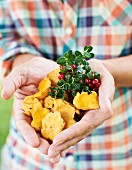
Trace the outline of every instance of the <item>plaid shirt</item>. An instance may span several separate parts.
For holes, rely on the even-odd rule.
[[[9,72],[13,59],[17,54],[24,53],[28,53],[38,55],[55,60],[65,52],[70,49],[75,50],[82,50],[83,46],[88,45],[92,45],[94,48],[95,58],[100,59],[107,59],[126,56],[132,53],[132,3],[128,0],[79,0],[66,0],[62,1],[56,0],[4,0],[0,2],[0,55],[3,61],[3,74],[7,74]],[[111,119],[106,121],[89,136],[68,150],[66,155],[59,164],[55,165],[49,163],[45,156],[25,143],[22,137],[16,129],[13,118],[12,117],[10,132],[4,149],[5,161],[3,164],[5,170],[51,170],[49,169],[65,170],[132,170],[132,89],[123,87],[125,88],[117,88],[115,94],[115,98],[113,102],[113,107],[114,115]]]

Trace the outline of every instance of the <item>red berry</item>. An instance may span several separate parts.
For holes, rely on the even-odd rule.
[[[91,90],[96,91],[99,89],[95,87]]]
[[[61,70],[66,67],[62,65],[60,66],[60,70]]]
[[[92,82],[93,85],[97,85],[99,81],[97,80],[99,79],[93,79]]]
[[[68,95],[71,91],[70,90],[66,90],[66,92]]]
[[[72,69],[75,69],[77,67],[73,64],[71,65]]]
[[[88,86],[91,82],[91,80],[90,79],[86,77],[85,80],[85,82]]]
[[[96,85],[97,88],[99,88],[101,84],[99,81]]]
[[[91,88],[93,88],[93,84],[91,83],[87,85]]]
[[[60,80],[65,78],[65,75],[62,73],[60,73],[58,77],[59,80],[60,78]]]

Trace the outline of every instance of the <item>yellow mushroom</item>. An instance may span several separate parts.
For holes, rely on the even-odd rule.
[[[98,97],[97,93],[94,91],[93,91],[89,94],[86,92],[82,92],[80,95],[79,91],[74,98],[73,101],[74,106],[78,109],[84,110],[88,110],[97,109],[99,108],[99,104]]]

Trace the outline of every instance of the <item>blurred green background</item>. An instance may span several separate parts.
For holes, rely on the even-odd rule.
[[[5,142],[6,137],[8,133],[9,122],[12,108],[12,99],[10,99],[7,101],[2,100],[0,96],[0,149],[1,147]]]
[[[0,152],[1,150],[1,149],[4,144],[6,140],[7,134],[8,136],[9,129],[9,125],[11,114],[12,108],[13,98],[10,99],[6,101],[1,98],[1,94],[0,97]],[[0,95],[1,93],[1,84],[0,86]]]

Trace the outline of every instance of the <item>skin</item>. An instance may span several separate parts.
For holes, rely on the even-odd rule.
[[[100,108],[96,110],[87,111],[83,117],[80,121],[69,128],[63,131],[55,137],[51,145],[44,139],[40,137],[30,125],[31,119],[23,113],[21,107],[21,103],[25,96],[33,94],[37,91],[37,87],[40,81],[51,71],[57,68],[59,66],[53,61],[42,58],[38,56],[33,56],[26,54],[23,55],[20,55],[16,57],[13,64],[13,68],[11,72],[5,79],[3,84],[2,95],[3,99],[8,100],[14,93],[14,105],[13,103],[14,116],[17,128],[20,132],[24,138],[27,143],[33,147],[34,147],[41,151],[42,153],[47,155],[51,162],[56,163],[60,162],[60,157],[64,156],[65,150],[74,145],[83,139],[91,133],[94,129],[102,124],[106,120],[112,117],[113,113],[111,106],[111,103],[113,99],[115,88],[115,86],[122,87],[126,86],[128,87],[132,86],[132,68],[131,66],[132,56],[124,57],[116,59],[107,60],[101,61],[102,60],[93,59],[89,60],[90,65],[93,69],[101,74],[101,85],[99,89],[99,102]]]

